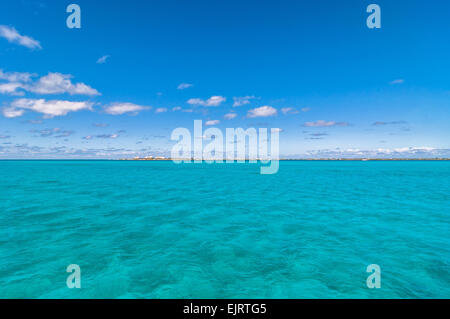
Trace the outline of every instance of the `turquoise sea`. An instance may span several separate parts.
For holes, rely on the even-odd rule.
[[[96,161],[0,161],[0,298],[450,298],[450,162],[417,161],[379,162],[299,161],[281,162],[278,175],[259,175],[259,164],[175,164],[170,162]],[[381,289],[369,289],[366,285],[366,266],[377,263],[381,268]],[[78,264],[81,268],[81,289],[69,289],[66,285],[68,264]]]

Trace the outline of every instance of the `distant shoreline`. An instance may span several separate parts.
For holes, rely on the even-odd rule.
[[[353,159],[341,158],[334,158],[326,159],[328,158],[312,159],[303,159],[279,159],[279,161],[450,161],[450,158],[413,158],[409,159],[397,158],[388,159],[378,158],[357,158]],[[170,161],[173,160],[169,158],[165,159],[150,159],[141,158],[137,159],[121,159],[124,161]],[[204,159],[201,161],[213,161],[213,159]],[[189,160],[194,161],[194,159],[181,159],[182,160]],[[261,159],[254,159],[251,161],[258,161]],[[226,158],[221,161],[226,162]],[[238,158],[233,161],[239,161]],[[250,161],[248,158],[244,161]],[[242,158],[240,161],[243,161]]]

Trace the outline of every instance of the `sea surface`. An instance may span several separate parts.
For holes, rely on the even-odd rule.
[[[415,161],[377,162],[303,161],[281,162],[279,172],[274,175],[259,175],[259,164],[175,164],[170,162],[98,161],[0,161],[0,298],[450,298],[450,162]],[[81,289],[68,289],[66,267],[75,263],[81,267]],[[381,267],[381,289],[368,289],[366,267],[375,263]]]

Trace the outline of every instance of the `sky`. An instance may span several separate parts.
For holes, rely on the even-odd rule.
[[[336,157],[450,157],[450,61],[450,1],[359,0],[331,1],[177,0],[152,1],[74,0],[70,1],[0,0],[0,158],[106,158],[110,159],[169,154],[175,142],[170,140],[171,132],[180,126],[193,130],[194,120],[202,120],[204,127],[231,128],[280,128],[280,155],[287,158]],[[73,2],[81,7],[81,29],[68,29],[66,7]],[[368,29],[366,7],[373,2],[381,7],[381,29]]]

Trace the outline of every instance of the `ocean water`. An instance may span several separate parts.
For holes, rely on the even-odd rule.
[[[0,298],[450,298],[450,162],[307,162],[303,161],[281,162],[278,175],[260,175],[258,164],[175,164],[170,162],[71,161],[0,161]],[[69,289],[66,285],[68,264],[78,264],[81,268],[81,289]],[[366,266],[377,263],[381,268],[381,289],[368,289]]]

